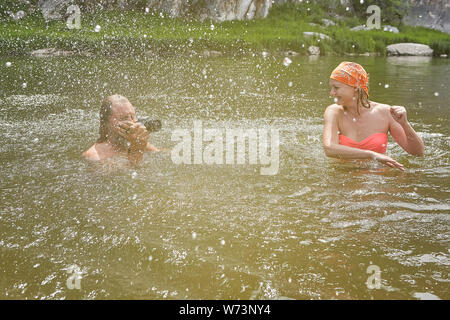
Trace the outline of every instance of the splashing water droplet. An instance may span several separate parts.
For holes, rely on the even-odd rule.
[[[292,63],[292,60],[287,57],[285,57],[283,61],[283,65],[287,67]]]
[[[385,86],[385,88],[389,88],[389,84],[385,84],[384,88]]]
[[[96,25],[94,31],[96,32],[100,32],[101,28],[101,26],[100,25]]]
[[[10,62],[6,62],[5,66],[8,68],[11,67],[12,63]]]
[[[223,247],[225,244],[225,240],[222,239],[220,242]]]

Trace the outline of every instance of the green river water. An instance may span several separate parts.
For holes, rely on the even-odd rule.
[[[178,55],[135,57],[74,57],[62,58],[0,57],[0,273],[0,299],[410,299],[431,298],[450,299],[449,275],[450,113],[450,60],[437,58],[332,57],[291,57],[292,63],[285,67],[282,55],[262,56],[260,52],[206,58]],[[85,163],[80,156],[98,137],[99,107],[104,97],[116,93],[127,96],[139,114],[162,120],[163,129],[149,137],[156,147],[172,148],[178,143],[170,139],[175,129],[193,130],[194,120],[201,120],[204,128],[278,129],[279,133],[279,171],[273,175],[260,175],[260,164],[174,164],[170,152],[146,154],[140,168],[106,168]],[[390,137],[387,153],[406,167],[405,173],[373,162],[341,163],[326,157],[321,144],[324,109],[334,101],[329,96],[328,74],[343,60],[351,60],[362,64],[369,73],[371,99],[378,102],[406,106],[410,122],[425,142],[425,157],[419,158],[408,155]],[[366,283],[371,276],[370,265],[379,269],[380,286],[370,289]],[[80,269],[79,289],[67,286],[74,264]]]

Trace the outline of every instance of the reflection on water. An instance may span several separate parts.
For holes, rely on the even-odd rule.
[[[449,84],[450,64],[443,58],[413,64],[372,57],[356,58],[370,73],[371,95],[375,101],[407,106],[408,118],[425,142],[427,156],[418,159],[408,155],[390,139],[387,153],[406,166],[406,172],[390,169],[373,162],[343,163],[325,158],[321,144],[323,111],[333,100],[329,98],[328,76],[341,59],[323,56],[315,60],[295,56],[289,66],[283,65],[284,56],[234,56],[203,59],[185,57],[109,58],[0,58],[0,65],[13,62],[0,78],[0,135],[1,169],[0,234],[1,298],[91,299],[114,298],[149,299],[371,299],[405,298],[410,299],[448,299],[449,233],[449,94],[444,85]],[[98,110],[103,97],[116,92],[127,96],[136,108],[138,116],[146,115],[163,121],[163,130],[151,135],[152,144],[172,148],[171,132],[179,128],[192,128],[193,120],[202,120],[205,127],[234,128],[277,128],[280,132],[280,169],[276,176],[260,176],[258,165],[174,165],[168,153],[147,154],[141,169],[124,166],[111,170],[111,163],[93,165],[81,161],[81,153],[96,140],[98,129]],[[381,289],[367,289],[368,269],[373,264],[381,269]],[[67,284],[75,265],[79,268],[81,289],[70,289]]]

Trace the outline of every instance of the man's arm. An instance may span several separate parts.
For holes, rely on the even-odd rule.
[[[148,142],[145,150],[147,152],[157,152],[162,151],[149,143]]]

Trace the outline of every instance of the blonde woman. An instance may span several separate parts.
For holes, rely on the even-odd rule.
[[[388,133],[408,153],[417,156],[424,156],[424,143],[408,122],[406,110],[403,106],[392,106],[368,100],[368,75],[362,66],[353,62],[342,62],[332,73],[330,77],[331,96],[335,98],[335,104],[328,106],[324,114],[323,148],[328,157],[343,159],[374,159],[390,167],[404,170],[403,165],[386,155]]]

